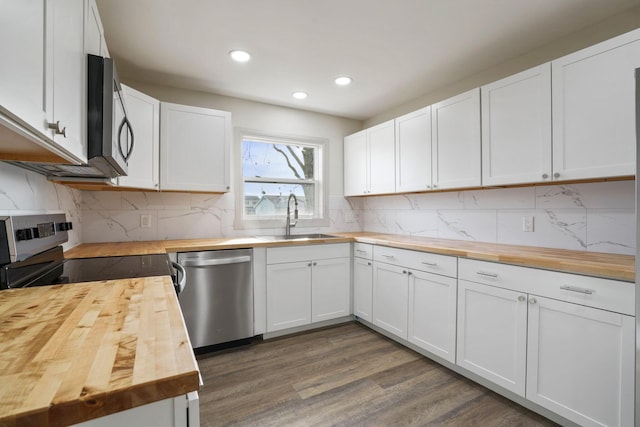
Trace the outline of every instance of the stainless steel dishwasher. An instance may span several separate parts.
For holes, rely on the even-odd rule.
[[[254,332],[253,282],[252,277],[252,249],[238,249],[236,250],[226,250],[178,253],[177,260],[186,270],[186,285],[184,291],[179,294],[179,301],[193,348],[199,348],[252,337]]]

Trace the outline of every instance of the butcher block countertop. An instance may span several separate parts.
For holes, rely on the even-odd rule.
[[[355,233],[329,233],[340,237],[331,239],[314,239],[310,241],[283,240],[271,241],[250,237],[158,241],[113,243],[92,243],[79,245],[66,252],[65,257],[77,258],[191,251],[224,249],[302,245],[318,243],[360,242],[469,258],[585,275],[632,282],[635,278],[635,256],[569,250],[476,242],[364,232]]]
[[[199,389],[199,375],[170,276],[49,286],[25,289],[3,290],[0,294],[0,412],[0,426],[61,426],[77,423],[160,400],[181,395]]]

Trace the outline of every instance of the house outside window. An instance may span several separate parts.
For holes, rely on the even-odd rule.
[[[237,140],[240,163],[240,176],[238,188],[241,194],[237,196],[236,228],[275,227],[283,227],[286,216],[289,197],[293,193],[298,203],[299,218],[298,226],[319,226],[328,225],[326,202],[325,170],[328,145],[326,140],[318,138],[287,136],[247,130],[239,130]],[[293,216],[293,202],[291,208]]]

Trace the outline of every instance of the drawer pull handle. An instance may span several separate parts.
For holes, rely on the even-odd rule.
[[[560,289],[584,294],[589,295],[593,294],[594,291],[589,289],[585,289],[576,287],[568,286],[561,286]]]
[[[519,296],[518,296],[517,300],[520,302],[524,302],[526,300],[525,296],[521,295]]]
[[[479,275],[494,278],[498,278],[498,274],[496,273],[492,273],[480,271],[477,271],[476,274]]]
[[[358,249],[356,249],[356,252],[364,254],[368,253],[367,252],[366,250]]]
[[[382,254],[383,257],[390,259],[395,259],[395,256],[391,255],[388,255]]]
[[[437,267],[437,265],[439,264],[430,262],[424,261],[420,263],[422,263],[422,264],[432,267]]]

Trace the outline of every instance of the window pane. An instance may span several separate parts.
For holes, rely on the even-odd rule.
[[[314,179],[314,170],[315,148],[311,147],[298,146],[285,144],[276,144],[267,142],[248,139],[242,140],[242,171],[243,177],[261,177],[295,179]]]
[[[315,184],[295,184],[273,183],[244,183],[245,205],[245,216],[257,218],[263,216],[280,216],[285,217],[289,195],[291,192],[295,195],[298,202],[299,215],[306,215],[311,216],[314,214],[315,194]],[[292,200],[291,208],[292,216],[294,205]]]

